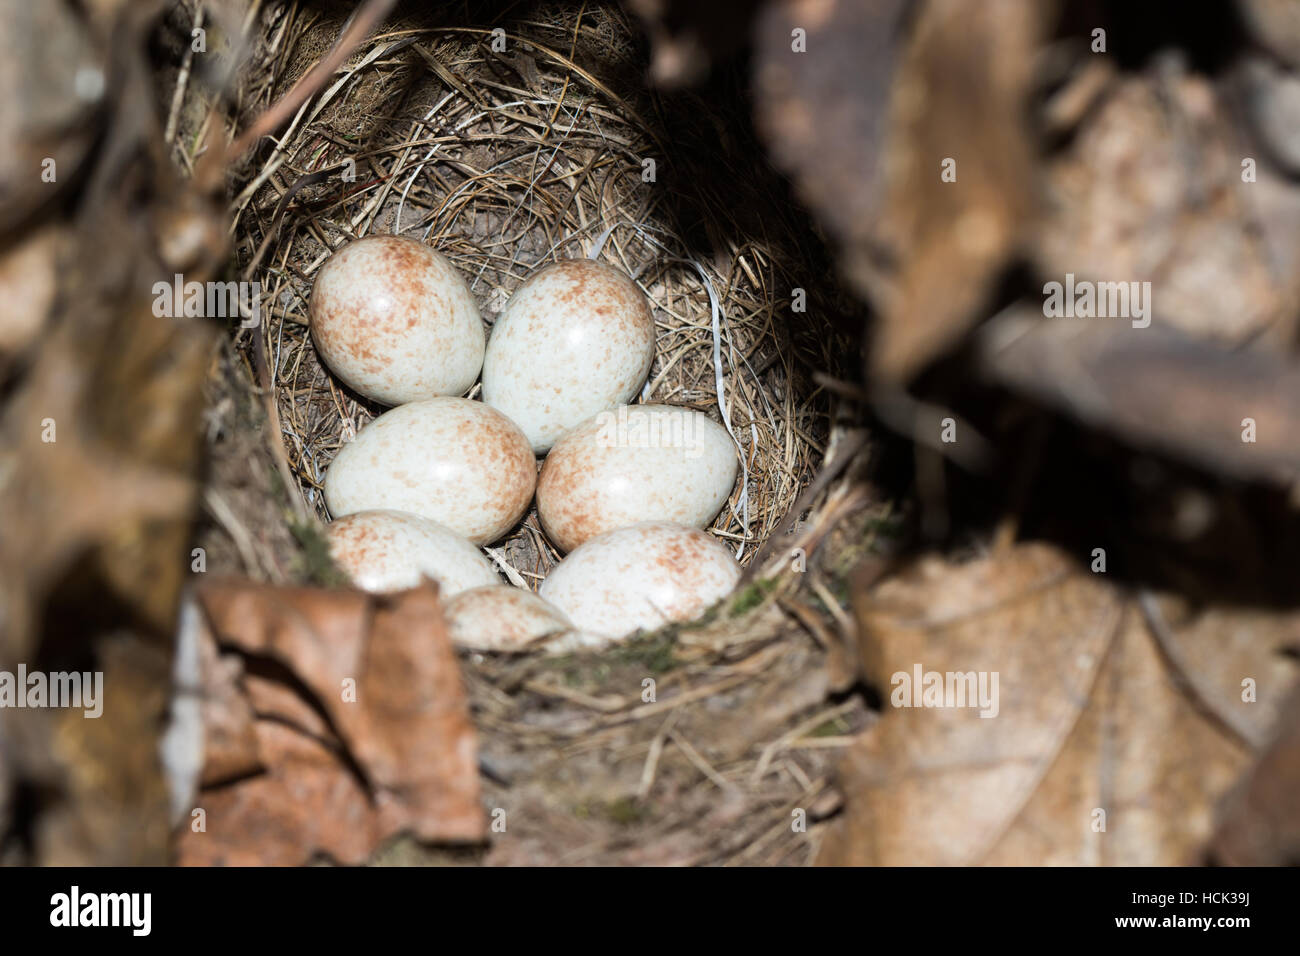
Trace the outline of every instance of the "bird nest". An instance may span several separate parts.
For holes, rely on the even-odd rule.
[[[847,350],[808,321],[792,322],[792,292],[815,278],[786,208],[772,216],[754,216],[773,202],[759,171],[734,165],[745,152],[718,138],[735,135],[697,99],[692,116],[671,118],[644,85],[644,54],[618,7],[579,11],[558,7],[500,27],[451,25],[435,20],[392,20],[354,52],[347,65],[244,170],[235,226],[243,268],[262,282],[267,308],[261,334],[245,333],[245,347],[260,352],[273,384],[285,455],[308,507],[327,519],[321,484],[338,449],[384,409],[348,390],[321,365],[311,343],[306,313],[315,273],[338,247],[361,236],[390,233],[418,238],[446,255],[466,278],[487,323],[493,323],[511,294],[537,267],[560,258],[592,256],[632,275],[652,303],[657,331],[656,357],[639,401],[686,406],[704,412],[727,429],[740,450],[742,477],[711,529],[746,564],[786,515],[825,457],[831,406],[812,370],[835,370]],[[290,6],[265,26],[258,79],[244,95],[248,115],[274,101],[322,57],[339,32],[343,22]],[[488,550],[515,585],[534,588],[559,558],[531,512],[509,536]],[[763,154],[756,144],[744,144],[755,167]],[[709,193],[722,182],[727,194]]]
[[[213,562],[281,582],[303,577],[284,568],[323,551],[315,519],[327,519],[321,484],[339,448],[384,409],[349,391],[318,362],[306,322],[314,274],[337,248],[364,235],[390,233],[419,238],[448,257],[464,275],[489,325],[532,271],[559,258],[594,256],[630,274],[651,302],[658,335],[654,361],[640,400],[696,408],[726,428],[742,457],[742,477],[710,530],[747,566],[748,580],[718,609],[599,653],[460,656],[477,732],[484,805],[510,809],[510,838],[468,852],[488,862],[635,862],[655,856],[679,862],[808,861],[821,826],[790,834],[791,806],[806,808],[814,821],[834,807],[830,764],[866,716],[860,701],[825,703],[847,569],[871,546],[881,514],[848,475],[863,438],[837,404],[856,351],[830,320],[862,318],[836,283],[822,244],[752,132],[745,80],[734,68],[691,93],[664,94],[646,83],[648,54],[619,4],[553,3],[451,14],[415,11],[385,21],[274,137],[266,139],[234,173],[236,265],[243,276],[263,283],[262,324],[236,332],[235,348],[263,391],[275,464],[221,481],[222,463],[260,453],[221,452],[208,514],[242,549]],[[262,11],[238,101],[237,128],[248,131],[329,53],[351,11],[289,3]],[[509,581],[533,590],[559,558],[531,510],[509,536],[488,549]],[[301,546],[298,555],[259,555],[259,539],[284,518],[265,511],[285,484]],[[442,860],[433,849],[402,842],[381,856],[392,863]],[[240,388],[232,384],[225,407],[241,408]]]

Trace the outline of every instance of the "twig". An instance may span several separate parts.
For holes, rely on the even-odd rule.
[[[179,116],[184,100],[191,72],[195,49],[191,41],[183,57],[164,132],[164,140],[168,146],[172,145],[175,137]],[[205,10],[201,2],[198,5],[191,33],[202,28],[204,22]]]
[[[226,159],[228,165],[236,162],[262,137],[276,130],[304,103],[313,96],[346,60],[394,5],[397,0],[368,0],[354,16],[342,32],[331,51],[286,94],[258,118],[253,125],[235,140],[228,149]]]

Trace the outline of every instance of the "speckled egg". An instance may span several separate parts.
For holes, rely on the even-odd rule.
[[[481,403],[460,398],[442,397],[395,407],[369,423],[340,451],[327,471],[324,487],[326,503],[335,518],[368,510],[400,510],[433,519],[476,544],[487,544],[508,532],[528,508],[535,487],[537,464],[526,437],[506,416]]]
[[[697,529],[665,522],[647,522],[601,534],[580,545],[550,572],[538,593],[568,616],[579,630],[616,637],[626,636],[639,629],[654,629],[668,622],[690,620],[733,590],[742,571],[730,553],[718,540]]]
[[[443,598],[470,589],[500,584],[500,579],[480,550],[467,540],[436,521],[409,513],[387,510],[361,512],[340,518],[326,527],[331,555],[338,566],[359,589],[381,593],[398,591],[417,586],[424,576],[439,582]]]
[[[660,405],[633,405],[602,412],[565,434],[550,450],[539,477],[537,491],[538,514],[549,539],[562,551],[569,551],[595,535],[650,519],[705,528],[729,498],[739,468],[734,444],[724,428],[693,409]]]
[[[534,274],[513,295],[494,326],[487,347],[483,368],[482,399],[517,422],[538,454],[547,451],[560,436],[598,412],[629,401],[643,385],[653,360],[655,337],[653,317],[646,297],[624,272],[588,258],[553,263]]]
[[[570,631],[574,627],[564,614],[534,593],[517,587],[500,585],[467,590],[457,595],[443,606],[450,638],[457,645],[475,650],[496,651],[519,651],[546,637]]]
[[[445,395],[461,395],[475,383],[483,362],[486,335],[480,313],[464,279],[444,256],[415,239],[377,234],[351,242],[334,253],[318,270],[309,304],[309,319],[314,345],[326,365],[348,386],[367,397],[391,406]]]

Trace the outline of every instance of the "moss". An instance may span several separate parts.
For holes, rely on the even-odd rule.
[[[846,608],[851,604],[852,592],[846,577],[835,577],[829,584],[830,593],[836,598],[842,608]]]
[[[711,606],[695,619],[672,626],[675,633],[701,629],[711,624],[718,619],[722,608],[726,603],[725,598]]]
[[[778,583],[775,578],[764,578],[756,580],[734,597],[730,606],[730,615],[734,617],[748,613],[763,604],[767,598],[776,588]]]
[[[313,522],[290,518],[289,527],[300,547],[299,557],[300,571],[305,583],[332,588],[348,586],[348,579],[335,565],[330,555],[328,542],[320,526]]]
[[[646,811],[633,796],[622,796],[609,801],[587,800],[574,806],[572,815],[581,820],[604,818],[617,825],[629,826],[645,820]]]
[[[866,524],[866,532],[886,541],[896,541],[902,537],[905,529],[905,523],[902,515],[897,510],[881,516],[870,518]]]
[[[851,610],[852,598],[852,590],[848,578],[843,576],[833,576],[825,579],[825,593],[834,599],[835,607],[828,607],[821,593],[809,589],[802,593],[802,598],[808,605],[824,614],[830,614],[837,617],[841,614]]]
[[[560,662],[563,666],[561,677],[564,684],[571,688],[582,689],[596,685],[603,685],[611,676],[611,668],[607,663],[595,659],[572,656],[564,659]]]
[[[563,685],[588,692],[591,688],[608,687],[612,682],[622,686],[633,676],[638,683],[646,673],[657,675],[670,671],[679,663],[676,656],[675,630],[665,629],[636,637],[598,652],[587,651],[557,656],[544,661],[541,666],[557,674]]]
[[[608,802],[603,807],[604,814],[611,822],[623,826],[628,826],[641,821],[645,814],[644,809],[631,797],[624,796]]]
[[[835,717],[820,724],[807,735],[813,737],[832,737],[841,735],[847,732],[848,728],[847,724],[840,717]]]
[[[271,494],[287,508],[290,504],[289,491],[278,468],[273,463],[269,463],[266,468]]]
[[[675,640],[673,633],[661,630],[647,635],[639,636],[613,649],[611,655],[616,661],[640,667],[652,673],[663,673],[670,670],[676,665]]]

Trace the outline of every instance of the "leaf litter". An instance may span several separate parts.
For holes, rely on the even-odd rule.
[[[275,315],[296,359],[266,340],[213,350],[198,325],[155,320],[129,290],[163,270],[209,275],[225,257],[211,126],[223,123],[181,70],[165,139],[193,180],[182,185],[164,165],[147,97],[94,107],[66,100],[4,118],[38,127],[41,115],[78,117],[65,134],[19,128],[9,139],[85,174],[68,210],[32,210],[28,189],[2,194],[0,227],[36,215],[59,234],[72,275],[43,341],[4,345],[0,658],[100,663],[116,691],[103,721],[62,725],[48,713],[6,720],[0,779],[1,858],[65,862],[156,862],[168,853],[165,770],[156,758],[189,525],[197,509],[214,569],[248,574],[198,588],[195,657],[205,741],[193,772],[206,830],[183,818],[174,835],[182,862],[794,863],[1280,863],[1296,861],[1296,595],[1264,587],[1286,577],[1294,512],[1276,493],[1296,479],[1295,218],[1300,202],[1282,116],[1300,34],[1273,3],[1242,0],[1226,37],[1244,67],[1211,60],[1181,31],[1156,50],[1090,59],[1072,4],[999,3],[885,5],[868,17],[849,3],[769,4],[756,16],[756,112],[774,152],[838,251],[845,280],[871,307],[866,387],[821,376],[822,386],[916,440],[914,486],[891,501],[889,441],[858,440],[842,479],[804,499],[812,450],[832,460],[847,415],[841,403],[829,436],[811,432],[792,398],[792,373],[827,356],[787,354],[791,340],[773,314],[790,262],[756,277],[751,247],[711,234],[698,260],[751,285],[736,300],[772,347],[726,358],[749,368],[750,441],[767,416],[790,464],[763,476],[777,492],[760,511],[771,542],[807,545],[808,570],[794,574],[777,546],[733,602],[699,623],[640,638],[615,657],[455,657],[428,588],[385,599],[293,583],[335,584],[301,496],[319,480],[317,425],[369,413],[327,388],[303,349],[296,294],[280,295]],[[310,178],[330,150],[350,151],[419,56],[471,106],[482,92],[459,90],[457,49],[483,59],[506,94],[577,67],[560,55],[493,58],[432,34],[420,48],[385,34],[310,115],[293,157],[277,147],[236,199],[249,250],[270,251],[284,212],[321,249],[332,245],[314,215],[338,204]],[[1037,287],[1063,271],[1153,279],[1158,332],[1139,340],[1124,323],[1078,329],[1040,319]],[[293,3],[245,22],[263,58],[239,119],[256,117],[326,52],[312,15]],[[1118,461],[1134,499],[1076,505],[1023,438],[1025,420],[1079,442],[1080,485]],[[1154,472],[1177,484],[1190,475],[1212,519],[1158,540],[1160,575],[1142,570],[1151,515],[1133,506]],[[995,719],[969,707],[892,707],[893,675],[997,674]],[[945,411],[985,434],[995,476],[956,477],[923,429]],[[1047,508],[1132,531],[1133,548],[1111,547],[1116,574],[1095,574],[1077,540],[1032,517]],[[436,190],[386,181],[381,163],[398,151],[417,160],[432,133],[417,117],[399,143],[378,144],[352,230],[398,186],[425,207]],[[638,3],[654,30],[658,77],[689,86],[682,42],[727,55],[706,23],[675,33]],[[532,24],[556,37],[630,53],[618,19]],[[1022,541],[969,519],[971,487],[1023,524]],[[1197,527],[1225,535],[1210,565],[1260,586],[1243,596],[1189,567],[1217,549]],[[349,409],[295,422],[299,361],[317,398]],[[835,56],[790,58],[791,10]],[[303,288],[314,262],[272,256],[281,292]],[[1238,155],[1260,153],[1255,193],[1240,190]],[[950,537],[916,534],[935,509],[951,511]],[[33,425],[53,411],[61,439],[38,443]],[[217,459],[200,488],[199,425]],[[958,179],[936,189],[939,163],[956,151]],[[704,287],[664,295],[673,319]],[[101,150],[84,133],[117,109]],[[0,74],[10,102],[42,102],[9,89],[29,74]],[[438,841],[475,844],[468,855],[439,856]],[[1259,443],[1240,441],[1241,418],[1261,423]],[[829,294],[830,309],[856,321],[862,310]],[[471,148],[458,158],[486,169],[496,156]],[[96,45],[58,24],[79,57]],[[469,240],[491,240],[501,222],[478,222]],[[573,211],[585,232],[605,200]],[[856,71],[861,98],[844,97],[843,72]],[[125,48],[140,53],[143,25],[133,24]],[[168,13],[187,36],[191,10]],[[1112,37],[1131,14],[1109,10]]]
[[[485,819],[479,801],[475,738],[458,669],[432,585],[384,599],[356,592],[212,582],[199,590],[197,599],[204,615],[202,689],[205,726],[213,729],[204,752],[204,785],[196,797],[204,826],[183,829],[178,851],[182,865],[296,865],[322,858],[342,863],[362,863],[399,832],[430,842],[474,842],[485,836]]]
[[[1175,599],[1129,594],[1047,544],[1022,544],[959,564],[931,555],[855,599],[864,677],[888,703],[875,727],[849,753],[844,771],[851,798],[840,838],[826,841],[823,862],[882,865],[1044,864],[1171,865],[1193,862],[1212,831],[1214,806],[1261,749],[1298,670],[1288,652],[1300,645],[1300,613],[1282,617],[1236,609],[1188,609]],[[915,708],[896,675],[912,675],[918,667],[940,674],[997,675],[992,712],[938,696]],[[1257,700],[1243,701],[1243,680],[1255,684]]]

